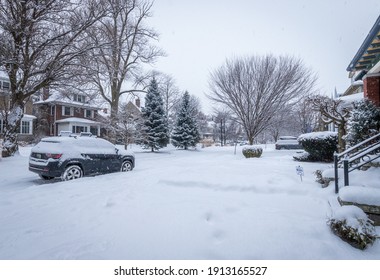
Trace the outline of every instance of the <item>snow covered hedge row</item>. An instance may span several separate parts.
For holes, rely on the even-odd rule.
[[[262,155],[263,149],[261,147],[253,146],[245,146],[242,151],[243,155],[247,158],[251,158],[254,157],[258,158]]]
[[[338,137],[337,132],[332,132],[327,131],[323,132],[315,132],[311,133],[303,134],[298,137],[299,142],[308,155],[307,156],[303,155],[298,156],[294,156],[295,159],[299,161],[316,161],[329,162],[333,160],[333,156],[335,151],[337,151]]]

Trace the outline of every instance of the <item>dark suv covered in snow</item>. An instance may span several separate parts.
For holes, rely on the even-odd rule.
[[[83,176],[101,174],[121,171],[123,172],[132,170],[135,165],[135,158],[133,154],[129,153],[123,149],[119,149],[111,143],[103,139],[99,138],[84,136],[78,136],[76,137],[51,137],[42,139],[37,145],[32,148],[29,160],[29,170],[38,174],[43,179],[47,180],[59,177],[63,180],[70,180],[79,178]]]

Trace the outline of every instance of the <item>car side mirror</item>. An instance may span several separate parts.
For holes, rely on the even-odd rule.
[[[119,151],[119,149],[115,147],[115,151],[117,155]]]

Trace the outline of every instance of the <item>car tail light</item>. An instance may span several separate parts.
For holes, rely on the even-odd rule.
[[[46,155],[47,159],[52,158],[53,159],[57,159],[61,158],[62,154],[55,154],[47,153]]]

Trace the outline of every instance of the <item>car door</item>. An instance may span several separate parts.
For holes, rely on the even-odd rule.
[[[82,157],[81,162],[83,166],[84,171],[86,175],[91,174],[95,174],[101,172],[102,156],[98,153],[98,149],[95,142],[90,140],[84,139],[80,139],[77,143],[79,149]]]
[[[102,139],[97,139],[99,140],[97,144],[99,148],[99,152],[101,159],[102,157],[101,164],[101,172],[104,173],[119,171],[121,166],[120,158],[117,151],[116,147],[111,143],[107,141]]]

